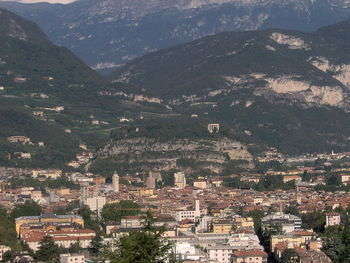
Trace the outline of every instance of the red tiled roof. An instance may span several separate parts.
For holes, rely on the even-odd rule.
[[[236,250],[238,251],[234,251],[233,254],[234,257],[249,257],[253,256],[262,257],[267,257],[267,253],[261,250]]]
[[[300,236],[315,236],[315,233],[313,232],[302,230],[296,230],[291,233],[292,234]]]
[[[179,223],[180,225],[185,224],[190,224],[195,223],[190,219],[185,219],[183,220]]]
[[[31,231],[27,233],[23,234],[22,239],[27,242],[38,242],[42,240],[45,236],[50,235],[55,240],[84,240],[91,239],[93,235],[73,236],[70,234],[91,234],[96,233],[92,230],[88,229],[75,229],[73,230],[65,230],[48,232],[44,231]]]
[[[340,216],[340,214],[335,212],[330,212],[325,214],[328,216]]]

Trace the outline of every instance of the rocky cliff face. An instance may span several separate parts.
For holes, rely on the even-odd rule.
[[[310,60],[313,65],[324,72],[326,72],[330,73],[333,77],[339,81],[344,85],[350,88],[350,64],[341,63],[339,64],[332,64],[327,58],[323,57],[315,57],[317,58],[313,58]]]
[[[140,137],[142,138],[127,139],[115,141],[108,144],[100,150],[97,156],[98,160],[109,159],[111,163],[124,165],[126,163],[145,171],[151,170],[156,171],[162,171],[176,169],[190,171],[195,171],[199,169],[208,169],[215,173],[219,173],[223,171],[226,162],[233,160],[246,160],[245,166],[248,168],[254,167],[253,160],[253,156],[247,151],[247,146],[237,141],[225,138],[219,139],[191,139],[173,140],[162,142],[156,139]],[[183,167],[179,164],[179,160],[190,160],[191,163]]]
[[[141,87],[154,96],[157,96],[170,104],[178,105],[184,102],[200,102],[217,101],[231,94],[243,89],[251,90],[254,95],[269,97],[281,97],[307,105],[332,106],[344,109],[349,109],[350,74],[350,55],[341,55],[345,47],[322,35],[280,30],[268,30],[237,33],[224,33],[211,37],[201,39],[184,45],[154,53],[135,60],[118,70],[113,77],[113,83],[125,83],[132,86]]]

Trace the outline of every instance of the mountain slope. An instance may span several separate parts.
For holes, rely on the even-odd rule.
[[[65,133],[62,126],[52,123],[48,124],[40,120],[35,119],[32,115],[30,110],[25,110],[21,104],[14,104],[14,100],[8,100],[0,99],[0,123],[1,127],[0,136],[0,166],[14,166],[27,168],[31,167],[35,168],[39,167],[46,168],[63,168],[67,162],[73,159],[78,152],[79,148],[79,138],[70,134]],[[23,136],[30,138],[31,144],[10,143],[7,139],[12,136]],[[32,156],[28,159],[20,156],[19,153],[28,153]]]
[[[0,33],[2,37],[12,37],[18,39],[23,40],[40,43],[44,42],[48,43],[46,35],[33,23],[23,19],[19,17],[14,18],[13,14],[5,10],[1,9],[0,12]]]
[[[189,97],[211,97],[233,91],[241,87],[253,87],[256,94],[265,95],[276,94],[294,95],[295,99],[300,99],[306,103],[313,102],[320,104],[347,107],[349,103],[348,98],[349,89],[347,81],[350,75],[340,77],[343,72],[337,71],[332,72],[322,67],[325,62],[335,66],[350,62],[350,56],[343,53],[343,47],[328,41],[321,35],[312,33],[308,34],[294,31],[276,30],[269,30],[265,31],[256,31],[224,33],[202,39],[183,45],[153,53],[133,61],[118,70],[112,78],[114,82],[123,82],[136,87],[144,87],[151,95],[171,99],[182,99],[184,94]],[[343,74],[349,74],[345,70]]]
[[[93,86],[103,82],[98,74],[92,70],[65,48],[58,47],[52,44],[37,26],[16,16],[5,10],[0,10],[0,20],[1,18],[0,30],[1,34],[0,39],[0,69],[3,76],[2,85],[12,85],[15,79],[19,77],[27,79],[22,84],[21,91],[41,92],[48,91],[49,93],[68,98],[75,90],[69,89],[65,86],[76,84],[86,86],[80,88],[80,97],[83,89],[88,92],[88,86]]]
[[[55,43],[67,47],[89,64],[98,69],[103,69],[120,65],[138,56],[160,49],[187,42],[224,31],[240,30],[252,30],[270,28],[277,28],[307,30],[314,30],[321,26],[328,25],[348,18],[350,14],[349,2],[345,0],[263,0],[241,1],[233,0],[174,0],[170,1],[154,0],[115,1],[109,0],[82,0],[66,5],[51,5],[43,3],[29,5],[10,2],[0,2],[0,6],[7,8],[39,24]]]
[[[350,20],[346,20],[339,23],[332,25],[327,26],[319,29],[318,33],[323,35],[323,36],[333,40],[335,39],[340,42],[341,42],[346,45],[346,44],[349,45],[350,36],[349,32],[350,24]]]
[[[155,106],[143,101],[135,101],[125,93],[110,96],[104,92],[109,84],[67,49],[52,44],[41,30],[34,24],[8,11],[0,9],[0,80],[0,165],[27,167],[66,167],[68,161],[74,160],[76,153],[80,152],[79,144],[83,142],[93,149],[99,145],[109,134],[113,130],[120,126],[119,119],[124,117],[133,118],[144,110],[159,112],[165,108],[159,104]],[[14,143],[7,141],[10,136],[27,136],[32,143]],[[20,153],[24,153],[25,159]]]
[[[54,122],[40,120],[33,114],[45,108],[63,107],[63,103],[67,97],[63,90],[71,83],[90,84],[101,82],[99,76],[85,65],[68,50],[53,45],[42,31],[34,24],[5,10],[0,9],[0,115],[0,161],[1,165],[25,167],[63,167],[65,162],[70,161],[78,151],[79,138],[64,132],[64,127]],[[12,136],[25,136],[32,142],[28,144],[12,143],[7,140]]]
[[[73,159],[78,152],[80,139],[78,134],[73,135],[65,131],[68,127],[63,120],[67,118],[73,119],[69,113],[63,113],[68,110],[72,104],[81,105],[88,102],[88,98],[95,98],[98,92],[97,85],[104,83],[99,75],[88,67],[69,51],[65,48],[58,47],[52,44],[41,30],[34,24],[6,10],[0,9],[0,124],[1,128],[0,135],[0,165],[23,167],[65,167],[66,163]],[[23,136],[28,138],[29,143],[13,143],[7,139],[12,136]]]
[[[314,33],[305,33],[287,30],[274,29],[261,31],[228,32],[204,38],[182,45],[152,53],[132,61],[115,72],[111,78],[116,90],[122,84],[128,84],[131,92],[137,92],[141,89],[150,96],[156,96],[175,111],[214,123],[220,123],[234,134],[232,139],[248,144],[276,147],[282,152],[291,153],[319,152],[335,150],[340,151],[348,151],[350,146],[349,113],[350,64],[349,45],[338,36],[333,37],[323,33],[324,28]],[[348,35],[350,28],[345,27],[343,34]],[[335,25],[333,29],[335,33],[339,25]]]

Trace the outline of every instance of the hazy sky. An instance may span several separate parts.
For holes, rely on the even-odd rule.
[[[37,3],[41,2],[56,3],[60,3],[65,4],[70,3],[75,1],[77,0],[13,0],[15,1],[23,3]],[[10,1],[8,0],[0,0],[1,1]]]

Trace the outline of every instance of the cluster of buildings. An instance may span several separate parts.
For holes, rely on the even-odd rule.
[[[276,148],[272,147],[267,150],[267,151],[263,152],[260,156],[257,157],[257,161],[261,163],[265,163],[273,161],[276,161],[282,163],[292,164],[303,163],[314,162],[318,160],[331,161],[335,161],[350,157],[350,152],[346,152],[334,153],[333,151],[330,153],[324,153],[306,154],[298,156],[286,156],[278,151]]]
[[[35,145],[35,143],[33,143],[29,137],[23,136],[9,136],[11,137],[7,137],[7,141],[10,143],[20,144],[25,145]],[[38,142],[37,145],[41,147],[45,146],[44,142]]]
[[[78,168],[84,165],[85,165],[94,157],[92,152],[88,150],[87,146],[84,144],[80,144],[79,147],[82,151],[83,152],[78,153],[76,156],[75,160],[70,161],[70,162],[66,165],[74,168]]]
[[[26,243],[32,251],[37,251],[40,247],[40,242],[47,236],[51,237],[58,246],[68,248],[77,243],[83,248],[88,248],[91,244],[92,239],[96,236],[95,231],[88,229],[84,229],[84,222],[81,216],[73,215],[66,215],[44,214],[40,216],[34,216],[20,217],[15,220],[17,234],[19,239]]]
[[[80,144],[79,147],[81,151],[77,155],[76,153],[76,158],[67,163],[67,166],[75,168],[78,168],[84,165],[85,165],[94,157],[92,152],[88,150],[87,146],[84,144]],[[9,136],[11,137],[7,137],[7,142],[14,144],[20,144],[24,146],[34,146],[45,147],[45,143],[43,142],[39,142],[35,143],[30,140],[32,139],[26,136]],[[8,153],[8,159],[31,159],[32,157],[32,153],[28,152],[15,152],[13,153]],[[40,111],[36,111],[32,113],[34,114],[33,115],[38,118],[45,118],[44,112]],[[60,107],[57,107],[53,110],[62,110],[65,108],[61,109]],[[66,132],[70,133],[71,131],[70,132],[66,131]]]
[[[44,147],[45,145],[45,143],[43,142],[33,143],[29,137],[23,136],[11,136],[7,138],[7,140],[9,143],[25,145],[31,146],[35,146]],[[9,153],[8,152],[7,157],[9,160],[14,159],[30,159],[32,158],[32,154],[29,152],[12,152],[14,153]]]
[[[157,189],[156,182],[162,178],[156,174],[151,174],[143,179],[123,176],[124,181],[139,183],[137,184],[121,184],[119,176],[115,174],[109,179],[89,173],[65,173],[57,169],[10,169],[0,168],[0,205],[10,210],[16,205],[32,199],[43,207],[43,215],[34,217],[21,217],[16,219],[16,231],[19,239],[28,244],[31,249],[38,250],[40,241],[47,236],[51,237],[58,245],[67,248],[77,243],[84,248],[88,248],[96,234],[93,230],[85,228],[83,219],[76,214],[76,208],[87,205],[96,217],[101,217],[102,208],[107,204],[116,203],[122,200],[132,200],[140,206],[142,212],[151,211],[156,217],[155,226],[164,226],[166,230],[162,235],[174,243],[173,250],[177,258],[184,262],[197,262],[226,263],[245,262],[260,263],[267,262],[268,253],[272,253],[276,258],[280,258],[285,250],[293,248],[305,262],[330,262],[328,257],[321,251],[323,245],[316,233],[309,229],[303,229],[303,222],[299,216],[283,213],[287,207],[294,206],[301,214],[321,211],[325,212],[325,227],[342,224],[339,213],[333,211],[338,208],[347,208],[350,204],[350,194],[346,192],[327,192],[314,190],[311,182],[306,184],[299,179],[301,170],[279,171],[269,171],[266,175],[282,175],[285,182],[292,180],[298,182],[296,189],[260,192],[249,189],[234,189],[225,187],[221,177],[199,178],[189,183],[184,172],[174,173],[174,185]],[[139,215],[122,217],[120,222],[108,222],[105,227],[104,243],[111,242],[111,238],[119,238],[129,232],[143,227],[143,218]],[[30,178],[42,181],[64,177],[78,187],[61,186],[54,189],[46,189],[31,187],[10,187],[9,178]],[[62,254],[60,262],[85,262],[86,256],[77,254]],[[262,214],[261,225],[263,236],[258,236],[256,230],[257,226],[252,217],[253,211],[258,211]],[[75,207],[67,215],[56,215],[54,212],[69,205]],[[347,183],[347,169],[336,168],[340,177]],[[8,247],[0,246],[0,257],[8,251]],[[322,177],[323,174],[310,169],[310,173],[314,172],[314,178]],[[268,239],[269,247],[263,246],[262,238]],[[240,178],[253,178],[259,175],[247,175]],[[134,186],[141,182],[145,186]]]

